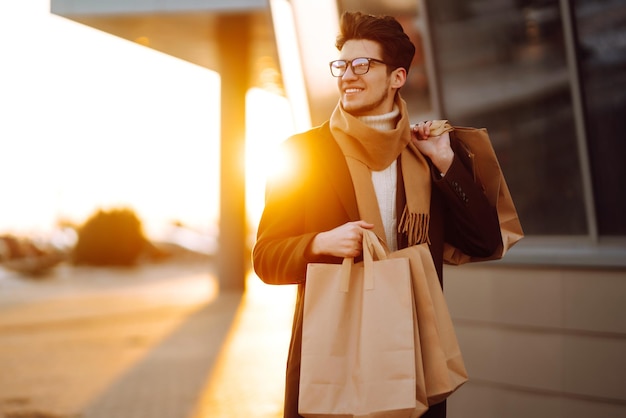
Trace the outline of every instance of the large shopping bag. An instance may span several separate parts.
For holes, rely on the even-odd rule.
[[[405,258],[387,258],[384,249],[373,231],[364,230],[363,247],[363,262],[355,263],[349,257],[341,264],[309,264],[306,276],[299,404],[299,413],[307,418],[320,417],[362,418],[369,417],[407,418],[420,416],[427,408],[427,402],[419,403],[416,398],[416,363],[414,328],[414,312],[409,260]]]
[[[389,258],[410,259],[410,266],[415,312],[415,319],[414,326],[416,365],[416,399],[421,404],[433,405],[444,400],[469,379],[464,363],[454,328],[433,261],[427,244],[422,244],[409,247],[389,254]]]
[[[502,258],[513,245],[522,239],[524,235],[519,218],[508,187],[489,137],[488,131],[483,128],[461,127],[451,126],[447,120],[437,120],[432,123],[430,136],[438,136],[445,132],[450,132],[450,137],[460,142],[465,154],[459,156],[463,162],[470,166],[473,172],[474,180],[482,185],[486,195],[491,204],[496,207],[500,225],[502,241],[502,245],[492,256],[485,258],[473,257],[465,254],[454,246],[447,244],[444,249],[444,261],[449,264],[457,265],[469,262],[492,260]]]

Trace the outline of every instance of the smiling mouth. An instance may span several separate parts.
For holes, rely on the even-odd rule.
[[[344,94],[353,94],[358,93],[363,91],[363,89],[353,88],[348,88],[344,90]]]

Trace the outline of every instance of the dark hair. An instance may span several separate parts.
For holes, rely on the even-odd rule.
[[[340,51],[348,40],[369,40],[377,42],[381,46],[382,54],[382,60],[386,63],[393,69],[401,67],[408,72],[415,53],[415,47],[399,22],[393,16],[378,16],[366,14],[359,12],[344,12],[341,17],[340,22],[340,32],[336,39],[335,47]]]

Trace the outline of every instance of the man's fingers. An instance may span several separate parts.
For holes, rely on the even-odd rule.
[[[417,140],[424,140],[428,138],[430,133],[430,126],[433,122],[425,121],[417,124],[413,126],[412,130]]]

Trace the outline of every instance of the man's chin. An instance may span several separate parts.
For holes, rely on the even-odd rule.
[[[351,114],[358,115],[362,110],[362,106],[358,105],[358,104],[348,100],[342,100],[341,104],[342,104],[343,109],[347,112]]]

